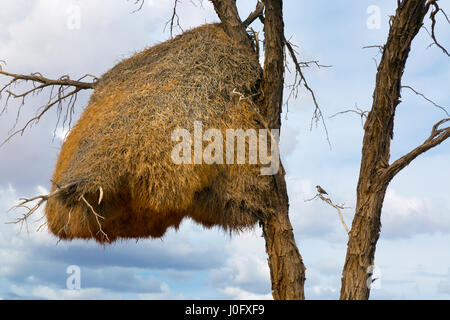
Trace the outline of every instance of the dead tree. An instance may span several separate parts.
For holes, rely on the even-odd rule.
[[[443,119],[435,124],[432,128],[430,136],[419,146],[395,161],[390,163],[390,145],[394,130],[394,120],[396,108],[400,102],[402,85],[402,77],[411,47],[411,43],[422,27],[426,14],[431,11],[432,30],[430,34],[435,45],[448,55],[447,51],[437,42],[434,30],[436,14],[441,11],[436,0],[403,0],[398,2],[398,7],[391,23],[387,42],[381,49],[383,53],[377,72],[372,109],[368,114],[364,127],[365,132],[363,141],[362,156],[359,179],[357,187],[357,200],[355,213],[349,237],[346,259],[342,278],[341,299],[369,299],[370,287],[367,283],[370,268],[374,263],[376,244],[380,234],[380,222],[382,206],[388,185],[395,175],[409,164],[418,156],[441,143],[450,137],[450,127],[444,127],[450,118]]]

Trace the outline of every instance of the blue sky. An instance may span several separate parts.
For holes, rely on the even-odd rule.
[[[20,212],[6,212],[20,197],[40,194],[50,187],[50,179],[62,140],[53,136],[57,114],[51,113],[35,126],[0,149],[0,299],[95,299],[99,298],[186,299],[270,299],[270,278],[260,229],[232,236],[216,229],[207,230],[186,220],[178,231],[171,230],[160,240],[123,241],[104,247],[85,241],[59,242],[45,231],[34,232],[39,223],[31,225],[29,234],[5,223],[14,219]],[[383,44],[387,35],[389,15],[394,13],[396,1],[315,0],[311,1],[285,0],[286,35],[296,42],[301,60],[317,60],[333,68],[305,69],[310,85],[314,88],[325,117],[332,145],[330,150],[322,126],[309,130],[313,108],[311,99],[304,90],[285,110],[281,138],[282,157],[286,168],[291,218],[297,242],[307,268],[306,295],[307,299],[338,299],[341,273],[345,257],[347,237],[334,209],[320,202],[304,202],[315,194],[314,185],[321,184],[335,201],[351,207],[343,213],[348,226],[352,220],[363,130],[358,115],[349,114],[329,119],[331,115],[357,105],[366,110],[370,108],[376,70],[373,58],[379,59],[376,49],[362,49],[363,46]],[[12,0],[3,2],[0,17],[0,60],[7,60],[6,70],[19,73],[41,72],[51,78],[69,74],[73,79],[88,72],[99,76],[121,60],[147,47],[168,39],[169,33],[163,27],[171,15],[172,1],[148,1],[140,12],[132,14],[134,1],[101,1]],[[382,230],[376,253],[376,263],[380,281],[371,294],[371,299],[450,299],[450,144],[445,142],[417,159],[394,179],[388,190],[382,214]],[[436,47],[427,48],[432,41],[423,29],[414,43],[402,84],[414,87],[441,105],[450,107],[450,63]],[[446,114],[409,91],[404,91],[396,114],[395,133],[391,155],[393,160],[420,144],[429,134],[432,125]],[[180,23],[184,30],[217,19],[208,1],[197,7],[184,0],[179,7]],[[66,268],[77,264],[81,270],[81,290],[66,289]],[[16,115],[18,103],[11,103],[7,113],[0,118],[0,137],[6,138]],[[45,100],[45,96],[28,99],[19,123],[29,118]],[[381,14],[381,29],[369,29],[367,7],[377,5]],[[438,39],[449,48],[450,29],[440,15],[437,30]],[[79,28],[68,28],[68,22],[74,7],[81,10]],[[255,1],[238,0],[240,14],[245,17],[254,7]],[[89,96],[88,91],[79,97],[77,116],[81,113]],[[450,5],[442,1],[441,7],[450,12]],[[287,73],[287,85],[293,76]],[[1,84],[8,80],[0,77]]]

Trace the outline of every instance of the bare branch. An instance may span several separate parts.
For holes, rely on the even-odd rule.
[[[257,19],[263,15],[264,9],[264,4],[260,1],[258,1],[257,4],[256,9],[252,12],[250,14],[247,18],[243,23],[244,27],[246,28],[250,25]]]
[[[173,10],[171,18],[167,21],[165,26],[164,30],[166,29],[167,25],[170,25],[170,37],[173,38],[173,31],[174,27],[178,27],[183,33],[183,30],[180,24],[180,20],[178,15],[177,12],[177,6],[179,2],[179,0],[174,0]]]
[[[403,86],[400,88],[405,88],[409,89],[415,93],[415,94],[420,96],[424,98],[424,99],[443,111],[444,111],[447,116],[450,117],[450,115],[447,111],[445,107],[439,105],[430,99],[428,98],[423,94],[419,92],[410,86]]]
[[[98,80],[98,78],[89,74],[88,74],[77,80],[73,80],[68,77],[70,76],[65,75],[55,80],[44,77],[39,73],[34,73],[30,75],[26,75],[10,73],[0,70],[0,74],[13,78],[14,82],[22,80],[35,82],[43,84],[46,86],[73,86],[82,89],[94,89],[95,85]],[[79,81],[87,77],[91,77],[95,80],[92,82],[85,82]]]
[[[354,113],[360,116],[361,118],[361,123],[362,127],[364,123],[365,122],[363,121],[367,119],[369,112],[370,111],[366,111],[359,108],[357,104],[355,104],[355,110],[351,109],[339,112],[329,117],[332,118],[333,118],[337,116],[338,115],[349,113]]]
[[[91,204],[85,199],[84,195],[83,194],[80,198],[80,200],[84,200],[83,201],[88,207],[94,215],[95,218],[98,226],[99,228],[99,230],[97,234],[100,233],[109,243],[110,241],[108,235],[103,231],[102,226],[99,219],[103,219],[104,220],[105,218],[97,213]]]
[[[378,54],[371,58],[374,61],[377,71],[379,66],[377,59],[376,59],[378,55],[383,54],[384,50],[385,47],[381,45],[372,45],[368,46],[364,46],[363,49],[374,48],[378,48]]]
[[[16,122],[11,131],[15,128],[19,119],[22,107],[24,106],[26,97],[40,94],[45,89],[50,89],[49,98],[47,104],[38,109],[36,116],[29,120],[22,129],[16,131],[9,135],[0,145],[0,147],[7,142],[17,134],[23,134],[26,129],[31,125],[38,122],[46,112],[56,105],[57,106],[58,122],[58,126],[63,109],[63,105],[68,99],[64,121],[64,126],[70,115],[69,126],[70,127],[78,94],[81,90],[94,89],[99,79],[93,75],[87,74],[77,80],[72,80],[67,74],[57,79],[50,79],[43,76],[39,73],[33,73],[29,75],[17,74],[7,72],[0,69],[0,74],[11,78],[7,84],[0,88],[0,100],[4,93],[6,96],[5,103],[0,113],[0,117],[6,111],[11,98],[20,100],[20,105],[17,113]],[[31,82],[33,88],[20,93],[15,92],[14,89],[20,82]],[[81,81],[86,78],[93,78],[92,82]],[[73,91],[67,91],[72,87]],[[53,92],[56,87],[56,93]]]
[[[372,45],[368,46],[364,46],[363,49],[374,48],[378,48],[381,53],[383,52],[384,48],[384,46],[382,45]]]
[[[139,7],[133,11],[131,12],[134,13],[141,10],[145,2],[145,0],[135,0],[134,3],[135,5],[139,4]],[[126,0],[128,1],[130,0]]]
[[[323,194],[319,193],[317,193],[313,198],[305,200],[305,202],[308,202],[316,199],[319,198],[337,210],[340,220],[344,227],[348,235],[349,231],[349,229],[346,224],[342,214],[341,211],[342,210],[347,209],[348,208],[343,206],[345,205],[338,205],[332,202],[333,201],[329,198],[326,198]]]
[[[27,212],[23,216],[11,222],[7,222],[7,224],[21,224],[21,230],[24,223],[26,225],[28,231],[28,218],[32,215],[45,203],[50,199],[58,196],[67,192],[77,184],[74,182],[61,187],[55,184],[56,190],[46,195],[40,195],[30,198],[21,198],[22,202],[10,209],[26,208]],[[101,234],[103,238],[110,242],[109,238],[102,228],[102,225],[100,221],[105,219],[105,217],[97,213],[92,205],[87,200],[82,194],[78,200],[84,202],[89,209],[93,214],[99,229],[97,233]],[[99,187],[100,195],[98,203],[99,205],[103,198],[103,188]],[[69,212],[67,224],[59,231],[61,231],[65,228],[70,224],[71,209]],[[34,202],[37,201],[32,208],[27,205]],[[39,226],[38,231],[42,228],[45,223],[43,225]]]
[[[291,87],[291,91],[288,100],[292,97],[297,97],[297,88],[302,85],[308,90],[313,100],[315,107],[313,117],[311,120],[311,128],[312,130],[313,121],[315,121],[317,126],[317,122],[321,121],[325,130],[326,134],[326,138],[328,143],[331,149],[331,143],[329,137],[328,130],[320,107],[318,103],[314,92],[309,85],[303,73],[302,68],[302,64],[298,60],[294,49],[292,44],[289,42],[283,34],[283,40],[286,46],[287,47],[296,69],[294,83]],[[317,66],[321,66],[316,62],[314,61]],[[303,67],[305,64],[303,62]]]
[[[431,23],[431,38],[433,39],[433,43],[431,44],[434,44],[440,48],[446,55],[450,57],[450,53],[438,42],[435,34],[436,18],[437,13],[442,12],[446,19],[449,24],[450,22],[450,21],[446,13],[441,9],[437,3],[437,0],[429,0],[428,5],[427,3],[428,6],[432,5],[434,7],[430,15]]]
[[[22,201],[20,203],[9,210],[10,211],[13,209],[23,208],[27,209],[27,213],[22,216],[22,217],[15,220],[11,222],[7,222],[7,224],[21,224],[22,229],[23,223],[27,224],[27,219],[32,215],[46,202],[51,198],[55,197],[65,192],[75,185],[75,183],[71,183],[61,188],[57,186],[57,189],[51,193],[47,195],[40,195],[30,198],[21,198]],[[32,208],[28,207],[27,205],[36,201],[37,199],[38,201]]]
[[[407,154],[397,160],[390,165],[385,170],[383,177],[385,181],[389,181],[399,172],[408,165],[416,158],[423,153],[436,146],[440,144],[448,138],[450,137],[450,127],[440,128],[443,124],[450,121],[450,118],[446,118],[441,120],[435,124],[432,128],[431,134],[421,145],[417,147]]]

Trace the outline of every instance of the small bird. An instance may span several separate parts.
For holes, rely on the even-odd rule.
[[[316,188],[318,192],[318,193],[323,194],[327,194],[328,196],[328,194],[321,186],[317,185]]]

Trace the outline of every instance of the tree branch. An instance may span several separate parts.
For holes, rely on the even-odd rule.
[[[402,89],[405,88],[409,89],[412,91],[417,95],[421,96],[423,98],[427,101],[434,105],[436,107],[440,109],[449,117],[450,117],[450,115],[446,109],[445,107],[439,105],[432,100],[428,98],[423,94],[419,92],[410,86],[403,86],[401,87]]]
[[[264,11],[264,7],[265,7],[263,2],[258,1],[257,4],[256,9],[252,12],[250,14],[247,18],[243,23],[244,27],[246,28],[250,25],[257,19],[262,16]]]
[[[15,220],[11,222],[7,222],[7,224],[21,224],[21,230],[23,225],[27,223],[28,218],[32,215],[46,202],[51,198],[55,197],[62,194],[62,193],[66,192],[76,184],[72,183],[62,187],[57,187],[57,189],[49,194],[45,195],[40,195],[30,198],[21,198],[22,201],[17,205],[10,209],[10,211],[13,209],[23,208],[27,209],[27,213],[25,213],[22,217]],[[27,205],[38,200],[38,202],[31,208],[27,206]]]
[[[238,43],[242,45],[247,46],[251,49],[251,43],[246,31],[246,28],[240,18],[238,12],[236,5],[236,0],[210,0],[213,5],[215,10],[221,21],[225,31],[228,35]]]
[[[337,210],[340,220],[343,225],[345,230],[346,230],[347,234],[350,232],[349,229],[346,224],[342,214],[341,211],[342,210],[347,208],[343,206],[345,205],[338,205],[332,202],[333,201],[329,198],[324,197],[322,194],[318,193],[313,197],[313,198],[305,200],[305,202],[308,202],[316,199],[319,198]]]
[[[177,27],[183,32],[183,30],[181,27],[179,17],[177,13],[177,7],[179,0],[174,0],[173,10],[172,15],[169,21],[166,22],[166,25],[164,29],[166,28],[169,23],[170,25],[170,36],[172,39],[173,35],[173,30],[174,26]],[[176,23],[175,21],[176,19]]]
[[[67,193],[78,183],[74,182],[61,187],[55,184],[56,188],[54,191],[46,195],[40,195],[30,198],[22,198],[20,203],[9,210],[21,208],[25,208],[27,211],[23,216],[11,222],[7,222],[7,224],[21,224],[20,230],[23,226],[25,224],[28,231],[28,218],[32,215],[45,203],[50,199]],[[104,231],[100,219],[105,221],[105,217],[97,213],[94,208],[85,197],[84,194],[79,197],[78,201],[83,202],[94,216],[96,222],[98,227],[97,235],[99,232],[107,242],[111,242],[108,236]],[[100,204],[102,200],[103,196],[103,190],[101,187],[99,188],[100,194],[98,204]],[[36,201],[38,202],[32,207],[28,207],[27,205]],[[63,228],[70,224],[70,213],[72,212],[72,208],[69,213],[69,218],[67,224]],[[43,226],[41,225],[39,229]]]
[[[9,73],[0,69],[0,74],[12,78],[7,84],[0,88],[0,99],[4,93],[6,97],[4,106],[0,113],[0,117],[7,109],[10,98],[20,99],[21,103],[18,109],[16,120],[13,129],[15,128],[19,119],[22,107],[25,103],[26,97],[39,94],[46,88],[50,89],[48,102],[40,108],[36,116],[29,120],[22,129],[15,131],[6,138],[0,146],[6,143],[17,134],[23,134],[26,129],[32,124],[39,121],[46,112],[57,104],[58,122],[59,123],[62,111],[63,103],[68,99],[66,111],[64,118],[64,125],[70,115],[69,126],[70,126],[77,99],[78,93],[82,90],[94,89],[97,83],[98,78],[92,75],[87,74],[77,80],[72,80],[67,74],[57,79],[50,79],[43,76],[39,73],[33,73],[28,75]],[[22,82],[32,82],[32,88],[21,93],[13,92],[13,87]],[[92,82],[81,81],[86,78],[93,78]],[[69,88],[73,88],[73,90],[67,92]],[[53,93],[56,87],[56,94]]]
[[[435,124],[432,128],[431,134],[422,144],[394,162],[388,167],[383,175],[384,181],[389,181],[399,172],[408,165],[416,158],[423,153],[440,144],[448,138],[450,137],[450,127],[440,128],[441,125],[449,121],[450,121],[450,118],[446,118],[441,120]]]
[[[398,162],[389,169],[390,149],[394,131],[394,121],[396,108],[401,101],[401,83],[412,42],[422,27],[424,19],[429,9],[429,0],[397,0],[397,10],[391,20],[387,41],[384,46],[382,57],[377,70],[376,81],[371,110],[364,125],[364,134],[359,178],[357,188],[357,197],[355,212],[353,219],[342,276],[340,299],[365,300],[369,298],[371,286],[367,286],[368,268],[374,264],[376,245],[379,238],[381,227],[381,215],[383,203],[389,182],[388,176],[396,173]],[[408,164],[410,159],[404,159]],[[405,162],[399,167],[404,167]]]
[[[300,63],[297,58],[296,53],[292,45],[283,34],[283,40],[287,48],[295,66],[296,71],[294,83],[291,87],[291,92],[288,98],[289,99],[292,95],[296,96],[296,89],[303,84],[303,85],[311,95],[315,107],[313,117],[311,120],[311,130],[314,120],[317,124],[320,120],[321,121],[325,130],[327,141],[331,149],[331,144],[326,124],[323,116],[322,111],[318,103],[314,92],[309,85],[303,73],[301,64],[308,66],[308,63]],[[331,67],[321,65],[316,61],[313,62],[319,67]]]
[[[132,12],[133,13],[134,13],[141,10],[145,2],[145,0],[135,0],[134,3],[135,5],[139,4],[139,7]],[[130,0],[126,0],[128,1]]]
[[[45,85],[46,86],[55,86],[60,85],[77,87],[81,89],[94,89],[96,82],[98,78],[92,75],[88,74],[77,80],[72,80],[69,76],[65,75],[55,80],[44,77],[39,73],[34,73],[30,75],[27,75],[10,73],[0,70],[0,74],[11,77],[13,78],[12,83],[20,80],[37,82]],[[92,82],[86,82],[80,81],[87,77],[91,77],[95,80]],[[1,91],[3,91],[4,87]]]
[[[437,3],[437,0],[429,0],[427,6],[432,6],[434,7],[430,15],[431,23],[431,37],[434,42],[432,43],[438,46],[444,53],[445,54],[450,57],[450,53],[437,41],[435,33],[436,20],[435,16],[436,17],[437,13],[442,12],[448,22],[450,23],[450,21],[448,17],[445,12],[441,9]]]
[[[370,111],[360,109],[356,103],[355,105],[355,109],[351,109],[339,112],[336,113],[329,117],[332,118],[333,118],[339,115],[349,113],[354,113],[360,116],[361,120],[361,124],[364,128],[364,120],[368,120],[367,119],[369,112]]]

